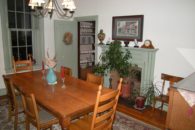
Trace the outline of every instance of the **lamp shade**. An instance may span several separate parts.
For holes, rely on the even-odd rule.
[[[182,89],[190,91],[195,92],[195,72],[193,72],[193,73],[182,80],[176,83],[174,86],[175,87],[179,89]]]

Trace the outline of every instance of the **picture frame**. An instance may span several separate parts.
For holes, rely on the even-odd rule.
[[[135,38],[136,40],[141,42],[142,41],[143,33],[143,29],[144,15],[133,15],[131,16],[114,16],[112,19],[112,39],[115,40],[122,40],[126,42],[129,41],[134,41]]]

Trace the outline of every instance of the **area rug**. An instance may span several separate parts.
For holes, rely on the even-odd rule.
[[[113,130],[160,130],[160,129],[150,125],[142,122],[129,116],[124,114],[120,112],[116,112],[116,115],[113,126]],[[0,100],[0,130],[14,130],[13,126],[14,122],[14,119],[8,120],[8,100],[6,99],[2,100]],[[61,128],[59,124],[57,124],[52,126],[53,130],[61,130]],[[24,124],[19,124],[18,126],[18,130],[25,130],[25,128]],[[19,116],[19,121],[24,121],[24,116],[25,115],[21,114]],[[30,130],[36,130],[36,128],[31,125],[30,128]]]
[[[117,111],[116,114],[113,126],[113,130],[160,130],[160,129],[151,125],[145,123],[139,120],[133,118],[127,115]]]

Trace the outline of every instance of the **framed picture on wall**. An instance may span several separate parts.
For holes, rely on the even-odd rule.
[[[132,41],[134,41],[135,38],[137,41],[142,41],[143,31],[143,27],[144,15],[134,15],[132,16],[114,16],[112,19],[112,39],[115,40]]]

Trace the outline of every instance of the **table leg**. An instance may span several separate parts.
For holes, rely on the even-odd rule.
[[[60,123],[62,130],[68,130],[69,128],[70,122],[70,118],[61,118],[60,121]]]

